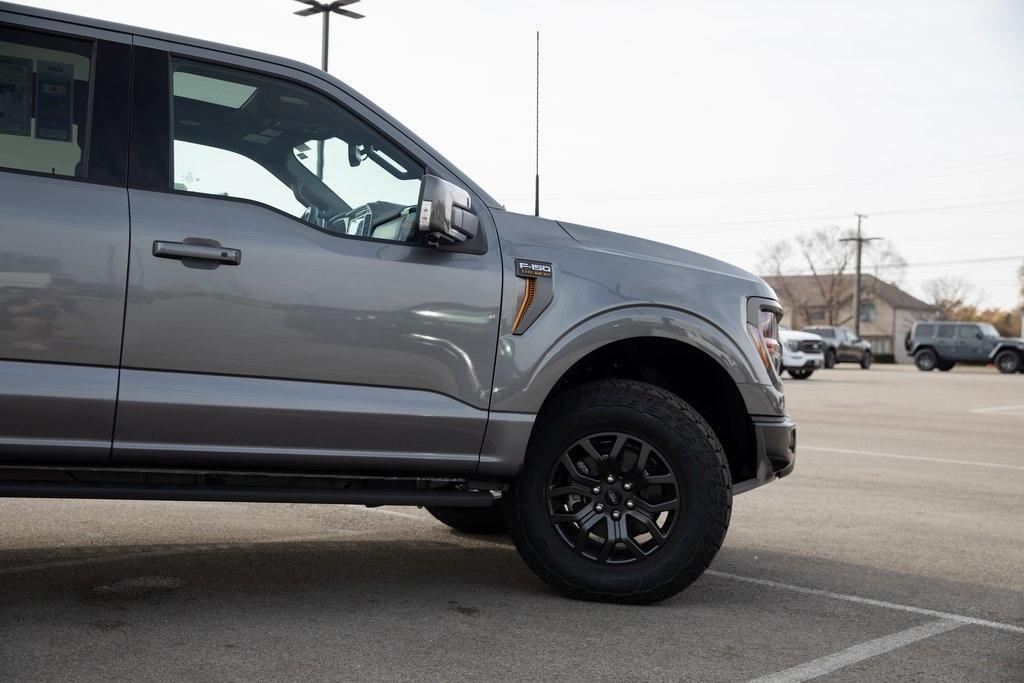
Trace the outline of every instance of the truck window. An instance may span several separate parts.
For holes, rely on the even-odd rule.
[[[932,338],[935,334],[935,325],[931,324],[920,324],[915,330],[914,336],[921,339]]]
[[[382,136],[338,104],[311,89],[284,80],[225,67],[173,59],[172,73],[174,142],[173,147],[173,190],[245,199],[263,204],[334,235],[416,243],[423,239],[413,220],[424,168]]]
[[[64,177],[88,177],[89,136],[91,114],[91,78],[93,42],[4,27],[0,27],[0,167]]]
[[[964,339],[977,339],[979,334],[981,333],[981,328],[977,325],[964,325],[959,327],[959,338]]]
[[[950,325],[939,325],[938,328],[937,337],[941,339],[950,339],[954,338],[956,331],[956,326]]]

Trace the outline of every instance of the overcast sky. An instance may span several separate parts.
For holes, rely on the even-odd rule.
[[[985,292],[986,305],[1016,305],[1015,270],[1024,259],[1024,3],[1020,0],[729,0],[364,0],[354,7],[368,18],[333,21],[330,70],[425,138],[512,211],[533,212],[534,31],[542,30],[541,121],[542,215],[630,233],[707,253],[758,272],[763,243],[827,224],[854,225],[853,212],[870,213],[865,232],[886,238],[910,263],[903,285],[920,296],[922,282],[939,275],[965,275]],[[293,16],[295,0],[176,0],[170,3],[129,0],[36,0],[33,4],[271,52],[319,65],[320,20]]]

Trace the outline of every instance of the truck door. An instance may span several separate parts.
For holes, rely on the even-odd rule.
[[[439,249],[426,245],[408,217],[417,203],[420,180],[432,159],[371,110],[313,75],[204,49],[169,55],[181,47],[145,39],[136,54],[136,86],[131,187],[132,239],[123,366],[113,460],[120,463],[207,467],[262,467],[410,473],[423,469],[465,474],[475,471],[485,426],[495,357],[501,288],[501,265],[494,227],[482,203],[474,204],[481,221],[480,235],[466,249]]]
[[[104,463],[109,460],[121,345],[129,238],[129,218],[126,185],[130,36],[0,11],[0,462]]]

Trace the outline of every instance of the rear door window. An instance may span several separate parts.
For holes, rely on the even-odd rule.
[[[950,339],[954,338],[956,331],[956,326],[950,325],[940,325],[938,329],[937,337],[941,339]]]
[[[88,142],[91,119],[93,52],[93,42],[0,26],[0,167],[58,176],[83,178],[88,176],[89,146]]]

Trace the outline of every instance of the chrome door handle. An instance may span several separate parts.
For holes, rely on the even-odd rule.
[[[152,253],[155,257],[179,259],[195,259],[213,261],[229,265],[240,265],[241,251],[236,249],[180,242],[154,241]]]

